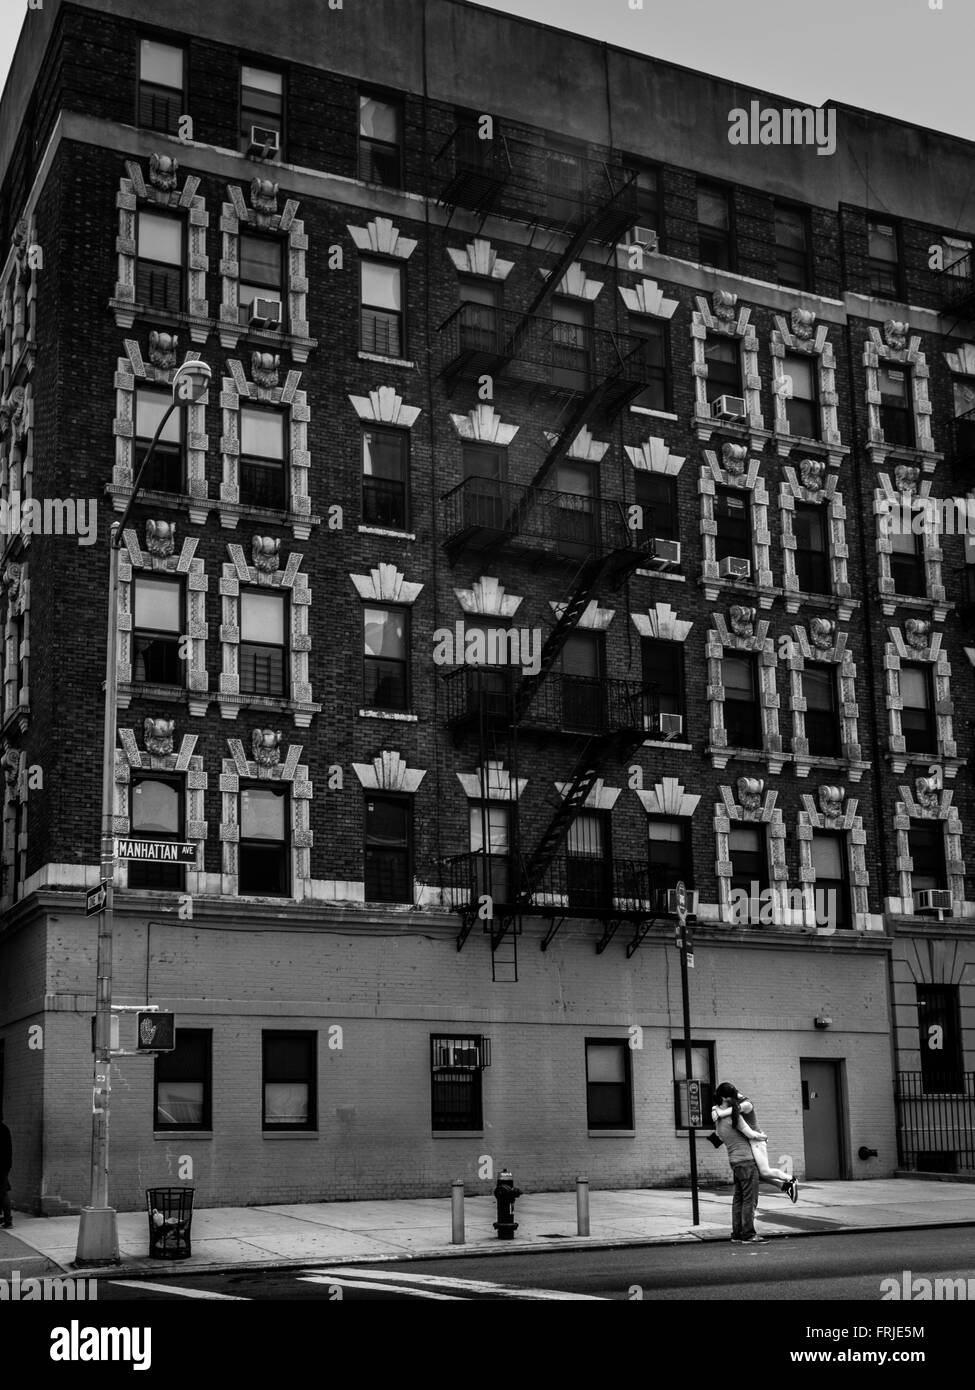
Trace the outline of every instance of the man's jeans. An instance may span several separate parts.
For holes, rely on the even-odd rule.
[[[754,1216],[759,1194],[760,1175],[757,1165],[752,1161],[732,1164],[734,1179],[734,1193],[732,1209],[732,1239],[750,1240],[755,1234]]]

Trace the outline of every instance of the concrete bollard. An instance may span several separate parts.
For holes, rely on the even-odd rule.
[[[464,1203],[465,1199],[464,1182],[460,1178],[452,1181],[451,1199],[452,1233],[451,1243],[457,1245],[463,1245],[465,1241],[465,1216]]]
[[[590,1236],[589,1197],[589,1181],[587,1176],[579,1176],[576,1183],[577,1217],[578,1235],[583,1236]]]

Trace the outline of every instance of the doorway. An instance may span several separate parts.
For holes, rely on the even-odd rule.
[[[805,1181],[842,1179],[844,1175],[842,1141],[841,1086],[841,1062],[805,1059],[800,1061],[805,1169]]]

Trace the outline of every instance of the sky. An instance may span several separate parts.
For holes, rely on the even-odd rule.
[[[941,9],[931,9],[939,0],[484,0],[486,7],[506,11],[776,93],[807,106],[830,100],[879,112],[975,140],[975,112],[972,108],[972,64],[975,51],[975,0],[941,0]],[[0,86],[4,83],[29,0],[0,0]],[[344,0],[349,5],[368,5],[369,0]],[[273,17],[275,0],[268,0],[268,14]],[[325,0],[305,0],[312,6]]]

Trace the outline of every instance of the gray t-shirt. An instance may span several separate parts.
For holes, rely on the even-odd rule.
[[[733,1166],[740,1163],[754,1163],[754,1158],[749,1141],[740,1131],[733,1127],[731,1116],[717,1119],[715,1128],[718,1136],[723,1142],[727,1150],[729,1161]]]

